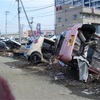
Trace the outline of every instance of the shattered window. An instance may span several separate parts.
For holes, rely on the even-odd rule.
[[[46,51],[51,52],[53,48],[55,45],[56,44],[52,41],[50,41],[46,39],[44,39],[43,46],[43,50]]]

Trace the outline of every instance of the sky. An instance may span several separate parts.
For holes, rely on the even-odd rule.
[[[37,29],[36,28],[37,23],[40,23],[41,25],[41,30],[48,30],[52,29],[53,31],[54,27],[55,18],[54,13],[54,0],[22,0],[23,4],[25,8],[26,13],[30,22],[31,22],[33,18],[33,29]],[[18,31],[18,14],[17,7],[18,9],[18,4],[17,0],[0,0],[0,32],[4,34],[4,32],[5,34],[7,29],[7,33],[17,33]],[[26,31],[30,29],[22,7],[20,3],[21,10],[20,17],[20,19],[21,27],[23,31]],[[6,16],[6,11],[8,12]],[[7,25],[6,24],[7,21]],[[6,19],[7,17],[7,20]]]

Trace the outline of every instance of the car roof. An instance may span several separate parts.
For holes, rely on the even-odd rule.
[[[38,37],[41,38],[46,39],[50,41],[55,42],[54,40],[49,40],[51,39],[43,36]]]

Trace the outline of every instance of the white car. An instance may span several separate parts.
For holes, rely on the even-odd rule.
[[[31,63],[35,64],[41,62],[47,62],[51,59],[50,58],[53,54],[55,50],[55,41],[53,40],[51,40],[48,38],[40,36],[37,40],[34,41],[34,42],[29,49],[27,53],[28,57],[28,59]]]

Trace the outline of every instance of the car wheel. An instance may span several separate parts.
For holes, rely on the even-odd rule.
[[[30,59],[31,63],[36,64],[40,62],[41,60],[41,55],[38,53],[32,53],[30,57]]]

